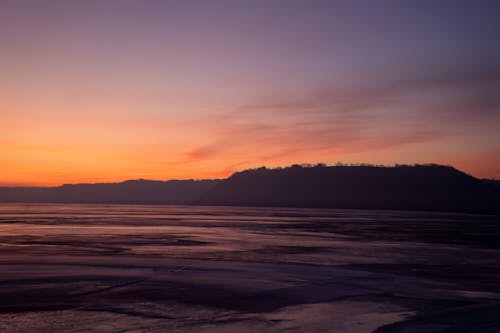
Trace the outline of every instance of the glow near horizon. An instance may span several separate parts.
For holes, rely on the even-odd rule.
[[[449,164],[479,177],[500,178],[500,63],[500,28],[500,4],[493,2],[415,2],[299,1],[276,2],[260,1],[170,1],[80,1],[3,1],[0,5],[0,72],[0,184],[23,185],[57,185],[65,183],[115,181],[140,178],[156,179],[209,178],[225,177],[235,171],[251,167],[323,162],[414,163],[436,163]]]

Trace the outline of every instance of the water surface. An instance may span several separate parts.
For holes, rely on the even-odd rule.
[[[474,327],[474,332],[483,332],[500,327],[495,315],[500,308],[500,222],[499,216],[417,212],[220,207],[118,205],[1,204],[0,212],[0,332],[79,332],[84,331],[119,332],[202,332],[211,330],[215,332],[374,332],[398,332],[417,327],[426,332],[443,332],[457,325]],[[456,318],[468,320],[465,324]]]

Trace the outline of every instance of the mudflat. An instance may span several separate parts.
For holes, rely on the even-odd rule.
[[[500,216],[445,213],[349,210],[183,206],[44,204],[0,204],[0,332],[365,332],[500,332]]]

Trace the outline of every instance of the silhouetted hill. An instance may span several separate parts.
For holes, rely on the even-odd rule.
[[[171,204],[227,205],[301,207],[378,209],[489,212],[500,212],[500,188],[488,181],[477,179],[451,167],[435,165],[402,166],[390,167],[368,166],[324,166],[304,167],[296,165],[286,168],[270,169],[264,168],[248,170],[236,173],[224,180],[182,180],[160,181],[136,180],[114,183],[65,185],[59,187],[43,188],[0,187],[0,202],[98,203]]]
[[[275,206],[382,209],[464,211],[500,211],[500,194],[498,189],[451,167],[435,165],[385,167],[371,166],[328,166],[305,167],[297,166],[281,169],[271,169],[263,168],[236,173],[207,192],[198,202],[205,204],[225,204],[255,206]]]
[[[484,182],[489,184],[500,188],[500,180],[492,179],[483,179],[483,183]]]
[[[0,202],[17,202],[21,203],[44,202],[50,202],[50,194],[53,188],[38,187],[0,187]]]
[[[67,184],[59,187],[43,188],[37,188],[9,187],[0,188],[0,202],[39,202],[70,203],[102,203],[147,204],[189,204],[195,201],[199,197],[220,181],[218,180],[179,180],[161,181],[139,180],[131,180],[119,183],[76,184]]]

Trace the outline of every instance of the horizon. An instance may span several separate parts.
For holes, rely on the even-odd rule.
[[[7,1],[0,2],[1,80],[0,85],[0,185],[51,186],[68,183],[116,182],[136,178],[150,179],[225,178],[236,171],[265,165],[272,167],[320,160],[326,163],[367,161],[374,164],[407,164],[432,162],[452,166],[478,178],[500,179],[500,62],[500,3],[496,1],[452,1],[428,2],[298,1],[276,2],[260,1],[96,1]]]
[[[45,188],[60,187],[66,185],[85,185],[108,184],[118,184],[126,182],[135,181],[167,182],[172,181],[200,181],[223,180],[230,178],[234,174],[247,171],[252,171],[261,169],[272,170],[283,170],[292,168],[296,166],[303,168],[328,167],[364,167],[387,168],[410,167],[438,167],[451,168],[474,178],[481,180],[491,180],[496,181],[500,179],[492,178],[480,178],[470,174],[451,165],[431,163],[418,163],[406,164],[396,163],[392,165],[364,163],[362,162],[356,163],[349,163],[337,162],[334,164],[329,164],[321,162],[315,163],[296,163],[287,165],[270,167],[263,165],[253,168],[249,168],[238,170],[236,170],[227,176],[218,178],[198,178],[194,177],[182,178],[157,179],[139,178],[130,178],[116,181],[104,182],[67,183],[48,185],[35,185],[13,184],[4,184],[0,183],[0,187],[36,187]]]
[[[319,332],[396,333],[425,331],[489,333],[500,332],[500,67],[500,0],[85,0],[0,0],[0,299],[0,329],[1,333],[38,332],[229,332],[248,333]]]
[[[500,0],[57,0],[0,0],[0,299],[0,332],[229,332],[248,333],[319,332],[394,333],[426,331],[487,333],[500,332],[500,29]]]

